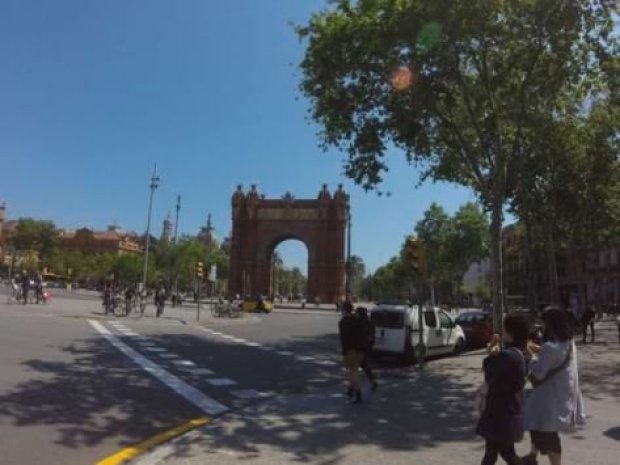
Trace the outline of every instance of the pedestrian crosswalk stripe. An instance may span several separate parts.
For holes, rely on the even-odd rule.
[[[208,378],[210,379],[206,379],[206,382],[214,386],[228,386],[234,385],[238,384],[234,381],[230,379],[226,378]]]
[[[180,365],[190,367],[194,367],[195,365],[196,364],[192,361],[188,360],[176,360],[171,363],[173,363],[177,365]]]
[[[253,389],[246,389],[242,390],[237,390],[231,391],[231,394],[236,397],[243,400],[249,400],[262,398],[269,397],[268,394],[263,393]]]
[[[115,347],[142,368],[177,393],[209,415],[219,415],[229,410],[228,407],[209,397],[194,387],[189,385],[179,378],[134,350],[123,342],[108,330],[105,326],[94,320],[89,320],[90,324],[105,338]]]

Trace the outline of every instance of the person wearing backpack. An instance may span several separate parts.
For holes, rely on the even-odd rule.
[[[518,315],[508,315],[504,320],[504,332],[503,336],[504,348],[500,350],[499,343],[499,335],[494,339],[495,343],[489,350],[490,355],[482,362],[487,389],[485,405],[475,432],[486,440],[484,457],[480,465],[494,465],[500,455],[508,465],[521,465],[521,461],[515,450],[515,443],[522,440],[524,431],[522,410],[523,400],[523,390],[525,385],[527,372],[525,351],[529,332],[529,326],[526,320]]]
[[[531,434],[532,449],[529,455],[523,457],[523,465],[536,465],[538,453],[549,456],[550,465],[561,465],[562,448],[559,433],[573,432],[578,425],[585,423],[585,412],[579,382],[575,342],[572,338],[573,334],[573,326],[563,311],[558,308],[548,308],[543,314],[546,338],[542,346],[529,346],[530,351],[537,357],[531,362],[531,370],[529,378],[533,387],[525,403],[524,412],[524,428]]]

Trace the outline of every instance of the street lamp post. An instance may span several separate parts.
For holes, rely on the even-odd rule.
[[[174,240],[175,245],[177,241],[178,231],[179,214],[181,207],[181,196],[179,195],[177,196],[176,215],[175,219]]]
[[[351,278],[351,238],[352,218],[350,210],[350,204],[347,203],[347,242],[346,273],[345,294],[347,302],[351,300],[352,287]]]
[[[152,206],[154,193],[159,184],[160,179],[157,175],[157,167],[155,163],[151,180],[150,189],[150,194],[148,212],[147,222],[146,237],[146,245],[145,250],[143,272],[142,287],[143,291],[146,291],[146,288],[148,265],[150,242],[150,232],[151,222]]]
[[[176,255],[178,252],[176,248],[178,233],[179,214],[181,207],[181,197],[180,195],[177,196],[176,213],[175,222],[174,237],[173,241],[175,245],[174,254],[175,252],[174,267],[174,279],[173,302],[173,306],[176,306],[177,301],[178,297],[178,268],[177,257]]]

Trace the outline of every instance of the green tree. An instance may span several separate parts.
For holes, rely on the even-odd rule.
[[[350,268],[351,286],[352,292],[354,296],[360,296],[362,288],[363,279],[366,274],[366,268],[365,264],[363,260],[360,256],[356,255],[352,255],[350,261]]]
[[[38,255],[39,263],[44,266],[49,266],[50,259],[53,255],[58,245],[59,234],[53,222],[42,220],[37,220],[30,218],[19,218],[17,224],[16,229],[9,237],[8,243],[18,251],[35,251]]]
[[[538,122],[537,116],[562,109],[557,106],[559,98],[573,91],[586,99],[593,85],[607,78],[605,66],[613,55],[617,40],[612,33],[614,0],[389,0],[339,0],[335,7],[315,14],[307,25],[297,29],[308,45],[302,64],[302,91],[310,100],[312,118],[320,125],[323,147],[334,146],[347,152],[346,174],[366,188],[378,186],[387,167],[386,152],[392,145],[404,151],[408,160],[422,162],[425,177],[454,182],[473,188],[492,215],[490,226],[494,320],[495,329],[500,331],[502,318],[501,237],[504,207],[512,192],[512,174],[517,168],[524,137]]]

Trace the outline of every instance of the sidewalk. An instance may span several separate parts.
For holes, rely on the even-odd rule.
[[[457,358],[447,358],[431,361],[423,373],[415,367],[385,374],[379,391],[362,406],[348,405],[342,393],[342,386],[337,385],[324,392],[276,398],[242,411],[227,415],[206,426],[155,450],[138,460],[138,464],[160,465],[237,464],[241,460],[248,460],[257,465],[285,464],[302,462],[319,465],[374,465],[378,463],[434,465],[478,465],[483,455],[483,443],[474,433],[476,418],[472,403],[473,392],[481,380],[480,368],[483,354],[477,351]],[[579,346],[580,369],[589,420],[586,428],[572,435],[563,437],[566,465],[617,465],[620,452],[620,351],[616,327],[610,322],[598,323],[598,343]],[[518,449],[523,455],[528,449],[528,440],[519,444]]]

